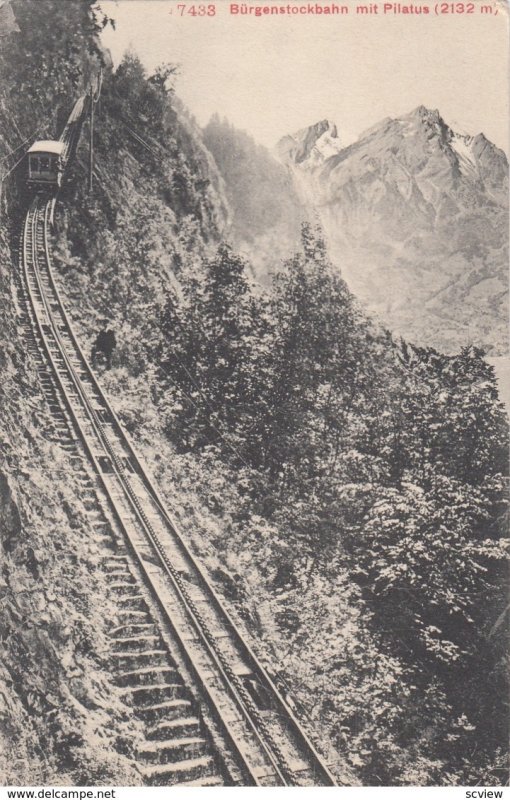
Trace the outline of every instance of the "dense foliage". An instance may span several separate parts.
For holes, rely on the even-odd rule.
[[[39,0],[35,2],[24,0],[11,0],[17,30],[0,39],[0,70],[2,77],[2,97],[11,112],[4,122],[13,132],[25,138],[37,132],[40,138],[55,138],[56,128],[62,128],[76,96],[87,87],[87,81],[103,60],[97,36],[109,20],[101,13],[94,13],[95,0],[80,0],[66,4],[65,13],[58,13],[54,0]]]
[[[415,708],[395,736],[404,747],[431,726],[438,728],[429,742],[422,741],[421,758],[427,753],[429,768],[422,762],[426,782],[445,780],[438,763],[452,776],[459,769],[465,780],[475,774],[465,754],[477,747],[486,759],[503,743],[507,723],[502,658],[505,645],[492,628],[506,607],[502,538],[506,498],[507,430],[492,371],[477,348],[467,348],[454,358],[394,341],[361,313],[337,271],[330,265],[320,233],[304,226],[301,251],[285,264],[267,295],[253,293],[241,258],[223,244],[198,272],[181,276],[183,299],[169,298],[162,318],[162,342],[154,358],[161,366],[159,381],[167,434],[179,449],[199,454],[213,449],[235,477],[249,508],[279,529],[270,558],[278,563],[271,582],[273,590],[295,591],[306,563],[307,581],[322,581],[335,565],[358,585],[380,656],[399,660],[402,682],[412,696]],[[399,780],[395,754],[381,759],[372,740],[365,780],[385,783]],[[307,624],[291,616],[284,621],[295,634]],[[340,719],[345,711],[331,699]]]

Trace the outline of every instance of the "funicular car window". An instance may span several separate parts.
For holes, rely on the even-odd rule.
[[[41,157],[40,162],[40,171],[49,171],[49,158],[47,157]]]
[[[32,156],[30,160],[30,166],[31,170],[35,172],[39,171],[39,161],[38,157],[34,156]]]

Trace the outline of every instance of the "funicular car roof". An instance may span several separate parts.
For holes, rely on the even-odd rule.
[[[60,141],[52,140],[43,140],[41,141],[37,141],[29,148],[28,153],[32,153],[51,154],[61,155],[64,149],[64,143]]]

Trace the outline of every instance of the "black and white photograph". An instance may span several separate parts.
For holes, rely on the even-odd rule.
[[[312,0],[258,0],[191,3],[172,0],[0,0],[0,785],[8,798],[79,798],[64,788],[90,787],[89,798],[122,798],[117,789],[137,787],[145,800],[159,787],[272,788],[381,787],[417,787],[477,788],[459,797],[502,797],[509,782],[509,644],[508,503],[510,376],[509,343],[509,7],[505,0],[397,3]]]

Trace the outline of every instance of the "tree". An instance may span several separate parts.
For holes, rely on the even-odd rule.
[[[268,322],[262,311],[263,305],[254,296],[245,274],[245,263],[227,244],[221,244],[214,257],[206,261],[201,274],[190,279],[183,287],[185,299],[180,307],[172,297],[167,302],[162,324],[165,341],[162,359],[163,379],[170,396],[178,401],[176,412],[179,423],[173,414],[168,430],[176,422],[185,426],[187,443],[198,449],[214,442],[230,457],[251,438],[251,457],[248,452],[245,458],[256,457],[256,448],[253,443],[263,400],[262,375],[258,369],[269,332]]]
[[[156,69],[153,75],[148,78],[148,83],[155,86],[163,93],[169,93],[174,91],[174,81],[179,71],[179,67],[176,65],[168,63],[161,63]]]

